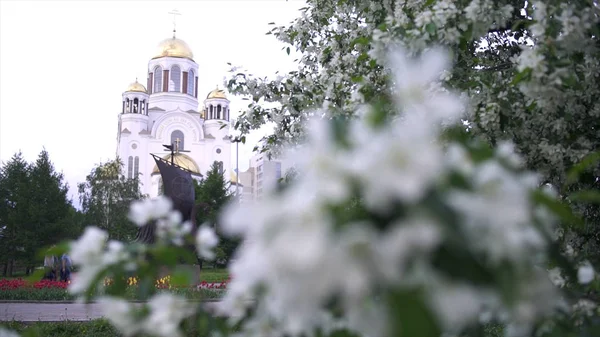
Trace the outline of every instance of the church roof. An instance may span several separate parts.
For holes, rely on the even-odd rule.
[[[174,156],[173,162],[177,165],[190,171],[194,174],[202,175],[197,165],[192,158],[182,153],[175,153]],[[171,163],[171,154],[169,154],[165,156],[164,155],[163,159]],[[151,174],[160,173],[157,165],[156,164]]]
[[[207,99],[211,99],[215,98],[222,99],[227,99],[225,92],[217,87],[217,88],[213,90],[207,95]]]
[[[168,57],[185,58],[189,59],[193,61],[193,54],[190,47],[182,40],[174,37],[163,40],[159,43],[157,47],[156,53],[153,55],[152,59],[164,57]]]
[[[137,78],[136,81],[133,83],[132,83],[127,87],[126,92],[140,92],[147,93],[147,91],[145,87],[142,84],[138,83]]]

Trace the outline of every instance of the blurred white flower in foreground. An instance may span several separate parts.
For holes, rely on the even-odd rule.
[[[99,273],[113,265],[125,262],[125,269],[129,271],[135,271],[137,261],[132,258],[132,254],[125,249],[125,244],[112,240],[107,243],[108,233],[96,227],[87,227],[83,235],[71,245],[71,256],[75,265],[79,266],[79,270],[69,286],[69,291],[74,294],[80,294],[87,290]],[[151,221],[156,221],[156,236],[159,241],[180,246],[184,245],[184,237],[192,232],[192,225],[189,221],[182,223],[182,215],[177,211],[171,209],[172,203],[168,198],[161,196],[155,199],[149,199],[133,202],[130,207],[129,218],[139,226],[147,225]],[[215,256],[212,250],[218,242],[214,233],[201,228],[198,232],[198,239],[202,244],[198,244],[200,255],[208,259]],[[143,250],[145,247],[136,247]]]
[[[579,284],[587,284],[593,281],[595,277],[595,273],[594,269],[590,263],[588,262],[579,267],[577,274]]]
[[[192,228],[191,222],[187,221],[182,223],[182,216],[180,212],[172,209],[172,201],[163,194],[155,198],[136,201],[130,205],[129,219],[140,227],[146,225],[152,220],[156,220],[156,235],[157,239],[163,242],[170,242],[176,245],[181,246],[184,242],[183,237],[191,232]]]
[[[164,337],[174,337],[181,336],[179,329],[181,322],[186,318],[195,313],[194,305],[189,303],[185,298],[166,293],[162,293],[153,296],[148,302],[147,306],[149,313],[144,319],[140,320],[136,316],[136,312],[140,306],[123,299],[105,296],[97,299],[105,316],[124,336],[133,336],[144,332],[153,336]]]
[[[125,337],[132,336],[140,332],[142,328],[141,323],[136,321],[135,315],[135,304],[132,303],[124,299],[115,297],[104,296],[97,299],[105,318],[109,320]]]
[[[104,266],[104,248],[108,235],[106,232],[96,227],[87,227],[81,237],[76,241],[71,244],[70,250],[70,254],[74,264],[81,267],[69,285],[69,291],[74,294],[83,293],[94,280]]]
[[[147,199],[133,202],[130,207],[129,218],[134,223],[139,226],[144,226],[151,220],[166,217],[172,209],[172,201],[168,198],[162,195],[152,199]]]
[[[188,302],[185,298],[166,293],[162,293],[153,296],[148,303],[150,310],[150,315],[142,322],[145,332],[152,335],[162,337],[174,337],[181,336],[179,329],[182,320],[190,316],[196,312],[193,304]]]
[[[19,334],[14,331],[9,330],[5,329],[2,327],[0,327],[0,337],[19,337]]]
[[[241,234],[245,240],[230,267],[233,277],[222,305],[234,320],[240,317],[255,289],[262,289],[255,313],[243,326],[247,335],[273,335],[310,333],[323,325],[323,311],[332,298],[337,298],[345,321],[350,328],[371,337],[388,335],[385,301],[374,301],[381,287],[424,287],[430,290],[425,300],[443,328],[454,330],[476,320],[484,306],[494,309],[502,304],[502,292],[492,287],[451,280],[432,263],[433,256],[454,235],[467,242],[456,247],[462,254],[484,256],[491,269],[508,262],[521,272],[531,269],[530,260],[545,249],[545,241],[533,226],[530,212],[529,192],[537,182],[534,176],[512,173],[493,158],[482,163],[473,163],[461,145],[451,144],[449,155],[438,139],[444,122],[459,119],[463,104],[459,98],[434,82],[448,63],[444,52],[436,49],[427,53],[421,61],[410,60],[397,49],[390,58],[394,79],[398,117],[381,126],[371,125],[368,116],[350,121],[346,147],[339,146],[331,121],[326,118],[311,120],[306,144],[295,154],[299,177],[281,193],[270,192],[255,205],[231,205],[223,213],[222,228],[230,234]],[[538,273],[514,284],[513,292],[521,299],[508,317],[519,320],[519,327],[527,327],[527,321],[551,307],[553,292],[539,278],[547,276]],[[346,206],[357,189],[362,206],[369,214],[364,219],[338,218],[345,210],[332,211],[332,207]],[[450,171],[462,173],[472,186],[460,189],[446,187]],[[512,164],[520,162],[509,143],[495,154]],[[436,202],[455,218],[430,216]],[[268,333],[256,327],[265,327],[268,321]],[[381,220],[394,215],[383,225]]]
[[[218,238],[213,229],[204,224],[198,228],[196,236],[196,248],[200,257],[210,260],[214,259],[215,255],[213,250],[218,243]]]

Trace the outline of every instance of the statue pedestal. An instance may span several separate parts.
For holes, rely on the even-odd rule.
[[[168,268],[170,267],[163,267],[160,269],[159,278],[163,278],[167,276],[172,276],[175,270],[185,270],[191,274],[191,285],[196,285],[200,283],[200,272],[201,274],[200,266],[198,265],[181,264],[174,267]]]

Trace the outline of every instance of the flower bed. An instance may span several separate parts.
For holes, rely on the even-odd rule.
[[[18,278],[19,279],[0,279],[0,300],[44,301],[52,301],[73,300],[76,298],[70,294],[67,289],[69,283],[66,282],[45,280],[33,282]],[[212,299],[222,297],[223,290],[227,288],[228,280],[221,282],[209,282],[203,281],[195,286],[187,287],[175,286],[170,283],[170,277],[168,276],[161,279],[157,280],[155,286],[162,291],[176,292],[187,297],[187,298],[196,300],[203,299]],[[137,299],[137,280],[131,277],[128,281],[129,286],[127,290],[128,298],[133,300]],[[111,280],[107,279],[104,284],[110,284]]]
[[[6,291],[23,288],[31,288],[40,289],[55,288],[66,289],[69,283],[65,282],[57,281],[43,280],[32,283],[20,278],[15,279],[0,279],[0,291]]]

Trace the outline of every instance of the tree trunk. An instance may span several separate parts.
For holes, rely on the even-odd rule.
[[[198,258],[198,271],[197,282],[200,283],[201,281],[201,276],[203,263],[203,259]]]
[[[6,261],[3,266],[3,269],[2,276],[5,277],[7,276],[8,266],[8,261]]]
[[[8,277],[12,277],[13,273],[14,261],[15,260],[11,259],[8,262],[8,266],[7,275]]]

